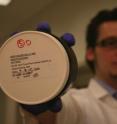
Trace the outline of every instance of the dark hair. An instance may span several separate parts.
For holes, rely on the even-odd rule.
[[[88,48],[92,48],[95,49],[97,38],[98,38],[99,30],[100,25],[104,23],[105,22],[113,21],[117,21],[117,8],[115,8],[111,10],[104,10],[100,11],[94,18],[93,17],[87,28],[86,35],[87,50]],[[92,61],[86,60],[89,66],[92,70],[94,73],[95,71],[94,62]]]

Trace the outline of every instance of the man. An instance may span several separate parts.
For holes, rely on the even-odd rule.
[[[87,40],[87,44],[86,59],[89,65],[94,73],[94,78],[91,79],[88,88],[80,89],[82,90],[74,89],[70,89],[62,98],[61,97],[63,106],[61,111],[57,113],[55,113],[48,111],[38,115],[39,116],[34,116],[31,114],[27,112],[27,114],[23,113],[24,114],[24,118],[29,117],[27,120],[33,124],[39,124],[37,123],[44,124],[117,124],[117,103],[116,99],[117,83],[117,9],[112,9],[114,10],[105,10],[100,12],[92,19],[90,24],[88,26],[86,40]],[[32,119],[33,121],[30,120]]]

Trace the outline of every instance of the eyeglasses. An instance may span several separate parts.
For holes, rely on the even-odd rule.
[[[107,38],[100,41],[96,43],[96,46],[98,46],[106,48],[112,48],[110,47],[114,48],[112,47],[117,47],[117,37],[109,37],[111,38]]]

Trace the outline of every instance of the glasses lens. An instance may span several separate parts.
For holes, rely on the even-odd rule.
[[[107,38],[109,39],[105,39],[99,42],[98,41],[96,45],[102,47],[115,47],[115,44],[117,47],[117,38]]]

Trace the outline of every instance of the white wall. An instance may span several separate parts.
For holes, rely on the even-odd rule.
[[[74,46],[75,52],[77,56],[79,64],[80,65],[84,64],[85,46],[85,31],[86,27],[90,20],[100,9],[111,8],[116,7],[117,5],[117,1],[115,0],[76,0],[55,0],[54,2],[42,10],[37,12],[29,18],[17,28],[18,29],[28,29],[36,27],[36,25],[40,22],[44,21],[48,21],[50,24],[52,28],[53,33],[59,36],[61,36],[63,33],[68,32],[73,33],[76,39],[76,45]]]

